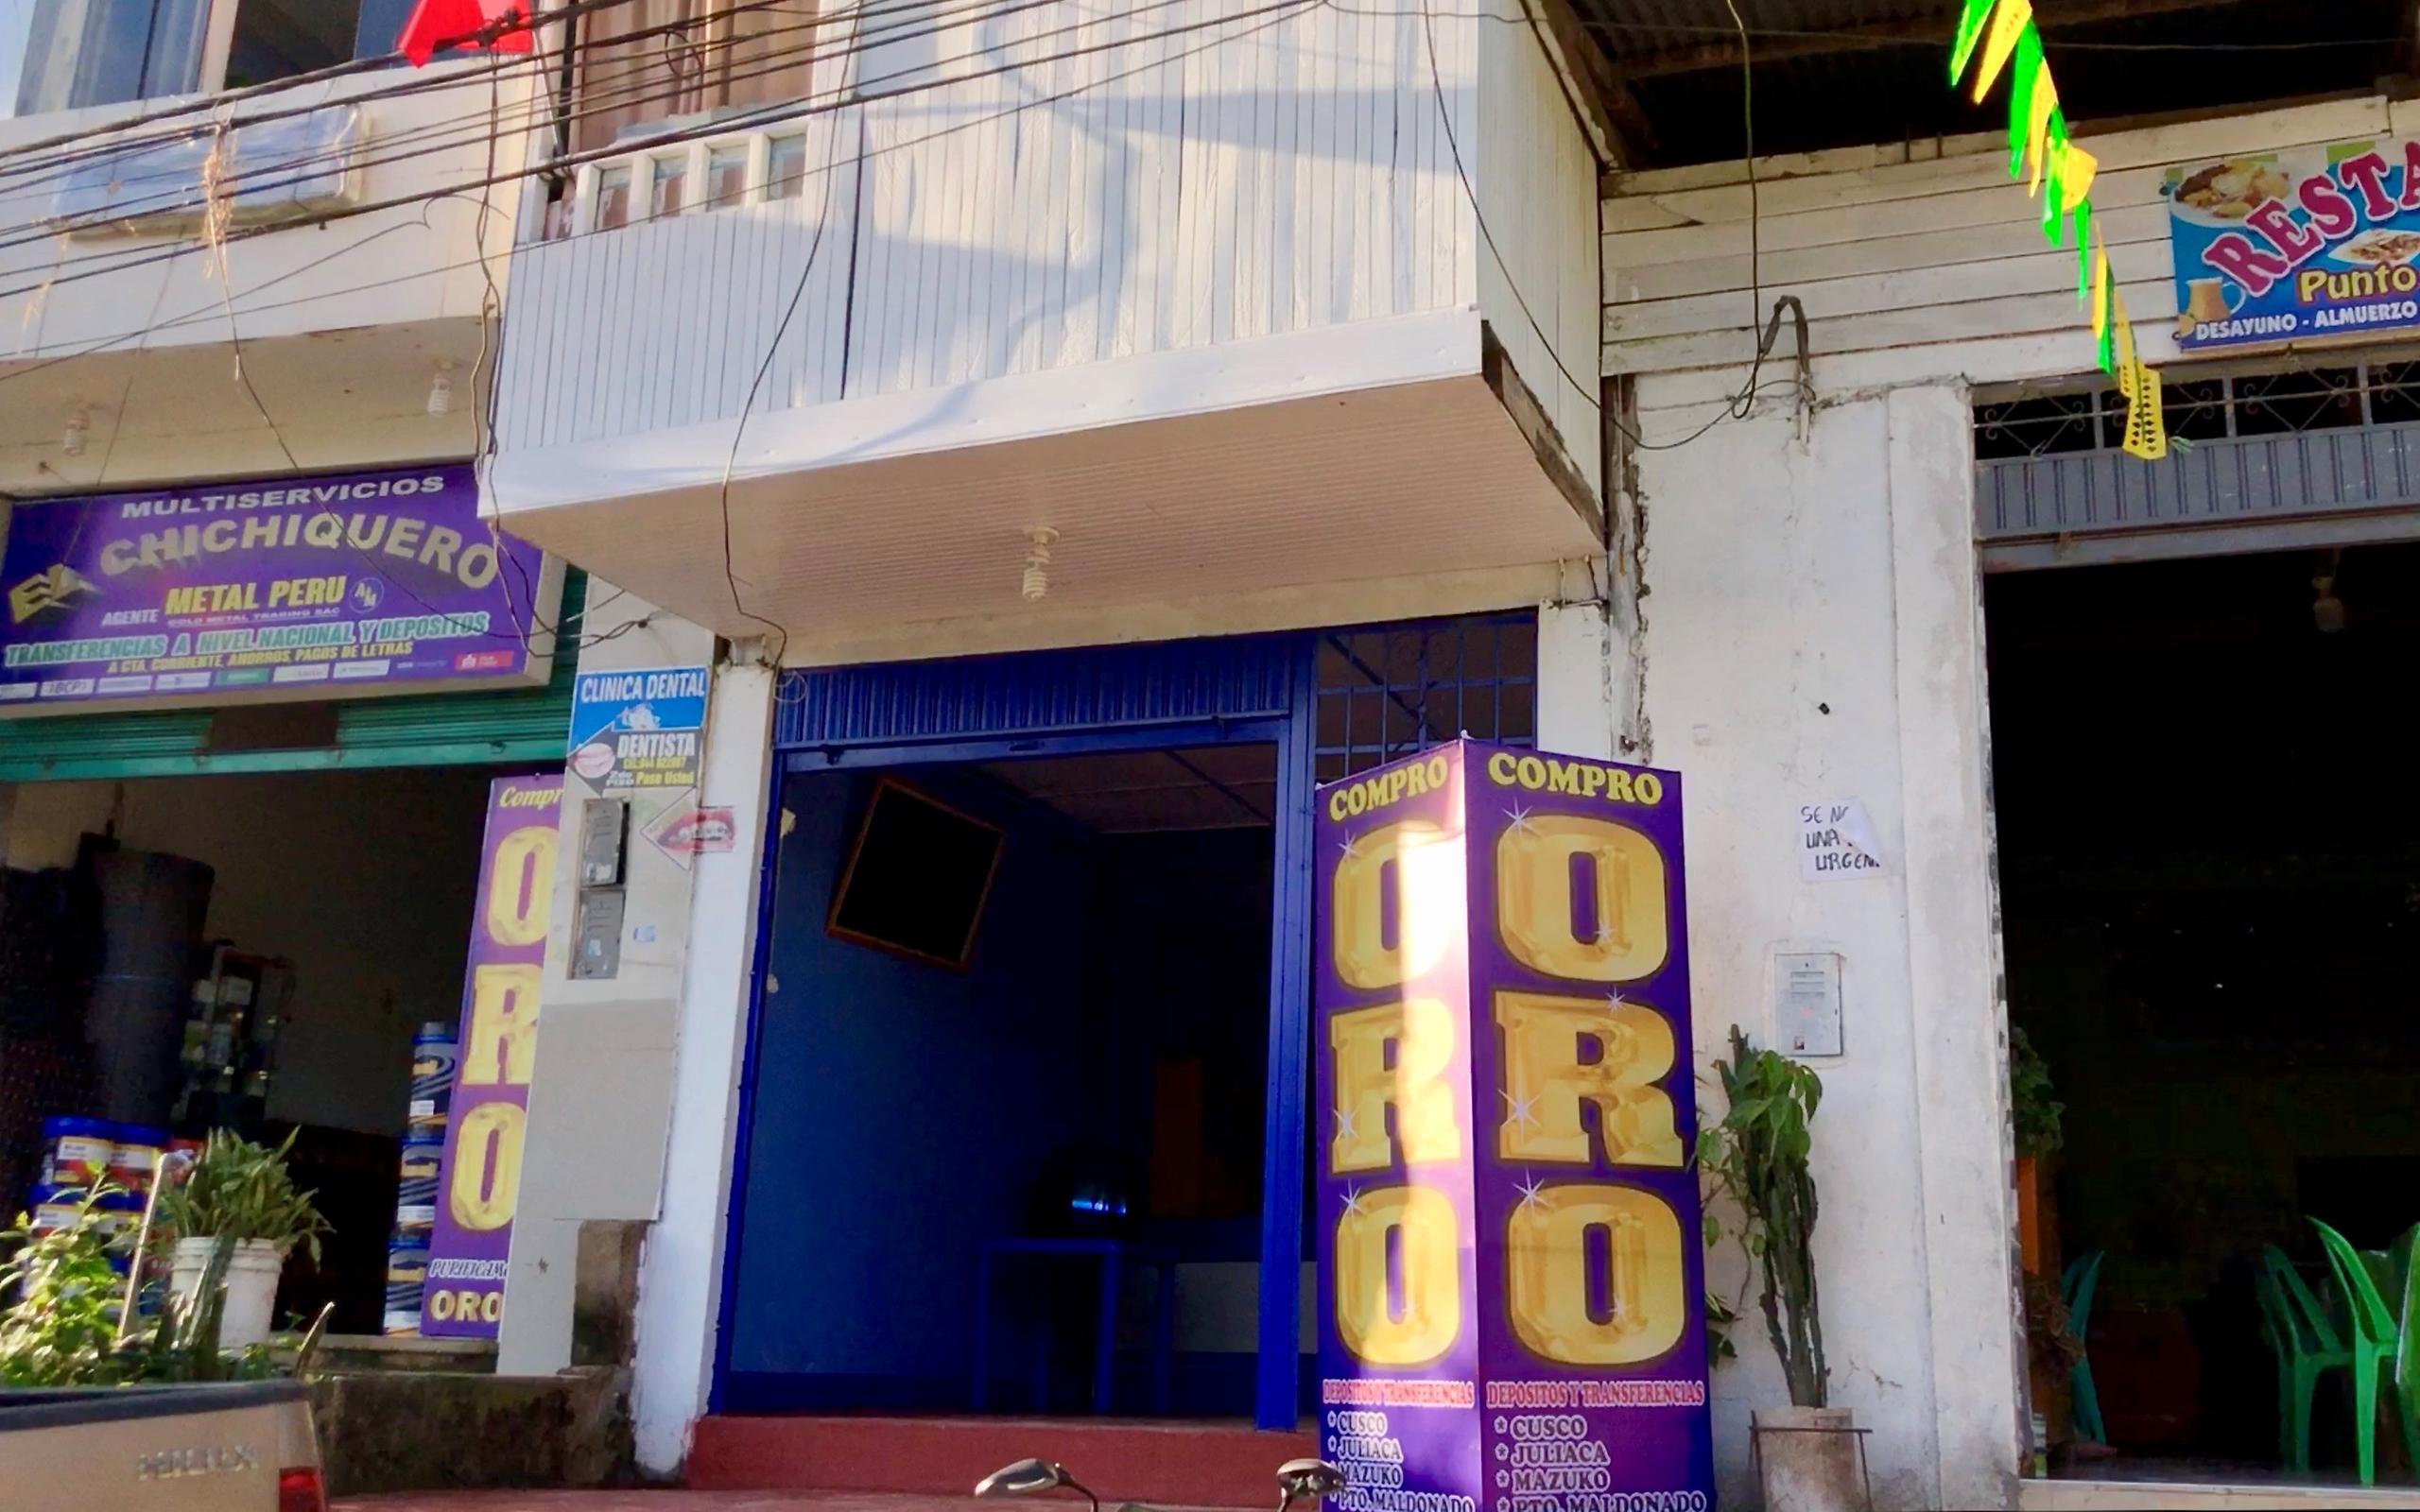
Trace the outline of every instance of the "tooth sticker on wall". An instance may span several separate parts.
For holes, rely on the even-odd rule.
[[[1952,47],[1948,81],[1957,88],[1974,65],[1970,98],[1980,105],[2004,71],[2010,76],[2009,136],[2011,178],[2027,181],[2029,194],[2044,198],[2043,234],[2055,246],[2071,233],[2080,256],[2080,299],[2088,308],[2099,368],[2117,381],[2128,406],[2123,447],[2128,454],[2152,461],[2168,453],[2159,375],[2137,356],[2122,301],[2115,285],[2105,242],[2095,234],[2088,194],[2099,166],[2093,155],[2071,143],[2054,82],[2048,67],[2031,0],[1965,0]]]

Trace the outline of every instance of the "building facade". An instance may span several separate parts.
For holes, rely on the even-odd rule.
[[[2267,1378],[2268,1255],[2323,1277],[2315,1233],[2420,1157],[2392,1128],[2323,1113],[2351,1084],[2400,1107],[2399,1045],[2361,983],[2391,979],[2400,820],[2203,834],[2173,816],[2247,762],[2357,797],[2385,746],[2340,691],[2392,657],[2419,490],[2404,315],[2310,342],[2228,343],[2244,298],[2180,262],[2178,222],[2223,233],[2306,157],[2336,180],[2370,147],[2407,176],[2408,102],[2363,88],[2312,104],[2215,72],[2156,121],[2086,132],[2108,272],[2165,387],[2168,455],[2132,456],[2076,282],[1998,135],[1963,135],[1921,24],[1878,7],[1754,6],[1735,50],[1623,3],[1480,13],[1206,3],[1142,12],[1060,0],[968,15],[638,5],[541,25],[536,62],[438,61],[418,95],[370,74],[301,86],[315,111],[371,91],[343,184],[205,265],[165,223],[95,254],[31,207],[0,251],[0,318],[32,334],[0,376],[1,486],[24,501],[440,461],[475,462],[484,519],[586,579],[577,673],[711,677],[685,787],[628,800],[580,765],[651,757],[656,726],[574,727],[550,929],[496,1361],[508,1375],[624,1365],[639,1466],[724,1485],[766,1417],[1137,1411],[1290,1429],[1311,1415],[1310,816],[1317,787],[1460,735],[1683,773],[1698,1081],[1741,1029],[1820,1071],[1818,1259],[1833,1404],[1854,1411],[1876,1506],[2090,1505],[2090,1442],[2192,1466],[2275,1424],[2222,1381]],[[203,718],[139,773],[74,734],[92,714],[0,724],[9,864],[64,864],[87,832],[142,839],[122,782],[234,763]],[[1736,1247],[1713,1248],[1708,1288],[1746,1303],[1711,1392],[1720,1497],[1755,1494],[1754,1413],[1788,1400]],[[4,149],[121,120],[140,92],[62,117],[77,83],[29,30]],[[2216,1005],[2231,976],[2273,998],[2298,951],[2353,965],[2300,1039]],[[2083,1367],[2043,1365],[2044,1291],[2078,1317]],[[1732,141],[1741,64],[1786,143]],[[2034,1052],[2066,1099],[2066,1154],[2041,1141]],[[2274,713],[2191,724],[2252,671]],[[2392,250],[2326,264],[2395,294]],[[231,82],[223,39],[183,88]],[[1880,52],[1843,86],[1812,60]],[[2289,242],[2333,208],[2284,209]]]

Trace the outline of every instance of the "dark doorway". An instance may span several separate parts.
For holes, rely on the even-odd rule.
[[[1994,762],[2012,1022],[2042,1057],[2063,1109],[2063,1147],[2041,1160],[2037,1189],[2046,1274],[2100,1255],[2086,1355],[2114,1461],[2078,1457],[2073,1472],[2100,1475],[2146,1460],[2237,1478],[2282,1473],[2275,1360],[2263,1330],[2266,1255],[2279,1254],[2325,1307],[2346,1306],[2312,1220],[2336,1228],[2355,1247],[2383,1251],[2420,1220],[2420,805],[2411,799],[2407,697],[2420,638],[2420,546],[2386,545],[2028,573],[1987,583]],[[2313,1420],[2313,1476],[2336,1480],[2349,1472],[2353,1432],[2341,1369],[2323,1386]],[[2057,1443],[2066,1442],[2067,1380],[2035,1383]],[[2381,1483],[2409,1479],[2390,1418],[2377,1426]]]
[[[1253,1410],[1267,1085],[1275,749],[1235,745],[794,776],[786,782],[767,988],[758,1031],[744,1207],[738,1223],[727,1396],[731,1408],[1098,1411],[1247,1418]],[[987,876],[963,958],[932,941],[959,937],[957,885],[933,886],[931,907],[953,911],[945,929],[863,928],[877,911],[851,899],[852,877],[895,877],[901,865]],[[945,856],[876,855],[940,827],[867,818],[905,799],[955,816]],[[969,852],[996,836],[996,863]]]

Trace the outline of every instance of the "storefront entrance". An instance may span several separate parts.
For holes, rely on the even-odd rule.
[[[317,1263],[297,1257],[282,1278],[277,1318],[312,1317],[328,1302],[335,1334],[382,1333],[416,1033],[459,1024],[492,781],[501,775],[562,770],[577,650],[556,658],[547,682],[510,690],[92,713],[7,721],[0,738],[0,1200],[12,1217],[38,1188],[44,1120],[74,1117],[189,1139],[221,1126],[273,1144],[293,1135],[292,1171],[331,1225]],[[575,572],[563,587],[560,624],[578,625],[586,581]]]
[[[1525,744],[1534,736],[1535,618],[1526,613],[1435,625],[1101,649],[804,674],[785,688],[762,965],[748,1061],[715,1404],[717,1412],[864,1410],[1247,1417],[1270,1429],[1295,1424],[1305,1353],[1308,807],[1313,785],[1464,732]]]
[[[114,885],[100,899],[93,947],[104,973],[127,951],[198,916],[204,948],[194,956],[194,1005],[147,1025],[115,1010],[105,987],[60,1020],[80,1022],[80,1033],[51,1035],[22,1022],[11,1052],[51,1063],[44,1086],[25,1088],[6,1146],[28,1159],[38,1151],[41,1119],[57,1114],[110,1114],[123,1105],[135,1121],[189,1138],[221,1127],[273,1144],[294,1134],[291,1166],[331,1225],[317,1264],[298,1259],[281,1287],[281,1314],[308,1317],[334,1301],[333,1332],[379,1333],[415,1034],[429,1023],[450,1034],[460,1014],[464,959],[476,909],[481,830],[495,767],[459,766],[22,785],[16,792],[7,850],[16,898],[60,897],[76,919],[75,897],[90,880],[142,863],[150,874],[137,907]],[[121,1085],[164,1050],[175,1066],[160,1100]],[[21,1201],[32,1170],[17,1167],[10,1201]]]
[[[2411,1236],[2420,1215],[2420,1038],[2410,1001],[2420,960],[2420,816],[2407,797],[2406,719],[2397,696],[2420,645],[2420,544],[2289,549],[1994,577],[1986,595],[2010,1023],[2020,1036],[2014,1092],[2036,1411],[2048,1431],[2051,1474],[2089,1480],[2357,1486],[2366,1439],[2378,1487],[2410,1488],[2415,1477],[2389,1381],[2373,1422],[2359,1422],[2345,1349],[2373,1305],[2394,1332],[2408,1328]],[[2082,1341],[2080,1366],[2053,1339],[2065,1316]],[[2304,1362],[2316,1385],[2306,1402],[2294,1383]]]

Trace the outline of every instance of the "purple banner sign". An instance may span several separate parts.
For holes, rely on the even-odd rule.
[[[434,1336],[495,1337],[500,1322],[511,1226],[520,1181],[528,1086],[534,1057],[563,779],[551,775],[496,779],[492,786],[459,1037],[459,1058],[424,1295],[422,1333]]]
[[[268,696],[324,698],[435,683],[508,683],[543,678],[546,662],[531,655],[526,631],[554,616],[554,585],[538,550],[501,535],[480,517],[475,475],[467,463],[336,476],[229,484],[19,504],[10,510],[0,568],[9,611],[0,628],[0,713],[47,713],[117,702],[219,702]]]
[[[1700,1512],[1713,1502],[1699,1194],[1685,1157],[1695,1125],[1678,775],[1461,741],[1322,788],[1318,800],[1316,973],[1322,1452],[1346,1469],[1350,1485],[1330,1505],[1350,1512]]]

